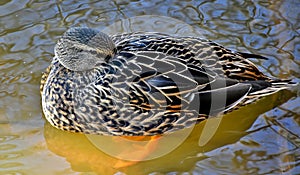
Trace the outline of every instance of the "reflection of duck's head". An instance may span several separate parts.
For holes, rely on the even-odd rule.
[[[156,33],[133,33],[110,36],[89,28],[71,28],[59,40],[55,48],[55,56],[47,72],[42,78],[41,89],[43,111],[47,120],[54,126],[61,129],[76,132],[106,135],[159,135],[173,132],[180,129],[192,127],[196,123],[204,120],[209,116],[214,116],[254,101],[259,98],[285,88],[288,81],[271,79],[258,70],[256,66],[247,59],[251,57],[260,58],[264,57],[252,54],[233,52],[219,45],[208,40],[191,37],[177,37]]]
[[[96,65],[104,62],[113,56],[115,49],[114,43],[113,42],[108,35],[89,28],[72,28],[67,31],[64,34],[59,40],[55,47],[55,55],[58,59],[61,64],[68,69],[75,71],[81,71],[94,69]]]

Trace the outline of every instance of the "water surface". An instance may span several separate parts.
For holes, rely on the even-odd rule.
[[[206,144],[199,146],[199,138],[206,122],[196,126],[187,140],[174,150],[165,156],[151,160],[139,162],[124,162],[101,152],[85,135],[68,133],[57,130],[47,124],[42,116],[39,89],[39,83],[42,73],[49,64],[53,56],[53,49],[56,41],[66,29],[76,26],[88,26],[109,32],[138,31],[158,31],[176,35],[199,36],[215,41],[233,50],[256,53],[268,57],[270,60],[253,60],[263,72],[271,76],[299,82],[300,71],[300,15],[299,11],[300,2],[291,0],[282,2],[256,1],[183,1],[153,1],[149,2],[127,1],[103,1],[99,2],[61,1],[40,1],[18,0],[12,1],[6,0],[0,2],[0,174],[80,174],[84,172],[88,174],[111,174],[116,173],[139,174],[191,173],[198,174],[296,174],[300,172],[300,105],[299,91],[283,91],[263,99],[256,104],[248,106],[223,117],[221,124],[216,133]],[[108,30],[114,25],[118,26],[113,30]]]

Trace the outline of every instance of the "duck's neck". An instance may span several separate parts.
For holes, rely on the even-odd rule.
[[[115,74],[119,74],[117,72],[123,70],[121,70],[124,65],[125,63],[126,65],[126,61],[122,59],[116,60],[112,60],[108,63],[102,63],[98,65],[94,68],[90,70],[82,71],[73,71],[69,70],[64,67],[59,63],[58,59],[54,59],[52,63],[53,63],[56,70],[52,71],[61,74],[65,74],[57,77],[66,77],[73,82],[82,87],[84,87],[92,83],[99,84],[97,85],[102,85],[102,81],[100,80],[111,81]]]

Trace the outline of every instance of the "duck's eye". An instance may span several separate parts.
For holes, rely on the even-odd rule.
[[[99,55],[97,51],[93,50],[92,50],[88,52],[90,52],[90,53],[98,56]]]

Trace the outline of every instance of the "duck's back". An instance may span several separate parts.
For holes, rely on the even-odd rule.
[[[159,33],[130,33],[128,34],[115,35],[111,37],[116,44],[117,50],[124,51],[151,51],[157,53],[161,53],[175,57],[187,65],[200,66],[216,72],[220,76],[224,75],[225,77],[235,79],[240,81],[251,80],[271,80],[261,72],[260,72],[254,64],[248,60],[248,58],[267,59],[264,57],[259,55],[239,52],[234,52],[224,47],[209,40],[192,37],[175,37]]]

